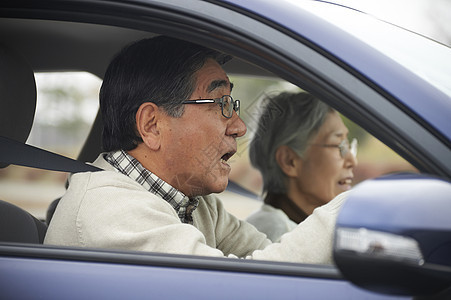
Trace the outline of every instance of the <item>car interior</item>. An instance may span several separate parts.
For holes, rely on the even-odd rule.
[[[22,143],[26,141],[33,122],[34,112],[36,105],[36,90],[33,72],[26,62],[16,53],[10,49],[2,45],[0,48],[0,60],[2,68],[0,68],[0,76],[1,88],[0,93],[3,100],[0,105],[0,120],[1,118],[0,134],[3,144],[7,142],[6,138]],[[0,240],[12,242],[42,243],[45,235],[46,228],[46,224],[37,219],[30,214],[16,206],[5,201],[0,200]],[[14,120],[21,120],[21,126],[17,126]],[[1,167],[7,167],[7,164],[2,164]]]
[[[1,122],[0,133],[3,160],[8,162],[1,165],[4,169],[10,164],[68,172],[90,169],[92,167],[83,163],[93,161],[101,151],[101,116],[97,115],[88,136],[76,161],[41,149],[31,149],[25,145],[33,124],[36,107],[36,89],[34,72],[41,72],[59,70],[83,70],[101,77],[112,56],[130,42],[152,36],[147,32],[114,27],[67,22],[6,19],[1,19],[0,34],[3,44],[0,49],[1,72],[0,76],[2,101],[0,105]],[[0,240],[8,242],[42,243],[44,238],[47,225],[58,200],[57,198],[49,205],[47,220],[39,220],[23,209],[4,200],[0,200]],[[228,66],[230,73],[246,73],[250,71],[254,75],[269,75],[259,68],[236,60]],[[232,183],[237,192],[250,196],[256,196]],[[25,35],[30,39],[21,39]]]
[[[111,58],[124,46],[133,41],[156,35],[138,30],[103,25],[47,20],[12,19],[2,18],[0,22],[0,35],[3,43],[0,57],[2,65],[0,77],[2,99],[0,112],[2,125],[0,129],[2,157],[8,157],[8,163],[42,169],[56,170],[68,173],[86,170],[88,166],[83,162],[92,162],[101,151],[101,132],[102,124],[101,115],[97,115],[78,155],[75,160],[25,145],[33,124],[36,108],[36,86],[33,74],[37,72],[70,71],[86,71],[101,78]],[[24,210],[6,201],[1,202],[1,241],[18,241],[34,243],[42,243],[45,230],[58,199],[50,199],[47,220],[39,220]],[[277,77],[262,68],[238,58],[235,58],[224,66],[227,73],[233,76],[247,76],[253,78],[272,78]],[[229,185],[228,190],[249,198],[258,199],[255,191],[250,191],[232,180]],[[9,228],[17,228],[17,233],[11,235]]]

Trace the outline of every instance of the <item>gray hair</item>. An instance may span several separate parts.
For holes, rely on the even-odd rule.
[[[278,148],[283,145],[287,145],[292,149],[302,158],[305,151],[311,139],[315,136],[325,120],[328,113],[333,111],[333,109],[312,95],[304,92],[298,93],[291,93],[285,92],[273,97],[268,97],[264,100],[262,112],[259,119],[257,129],[251,142],[250,147],[250,158],[252,165],[258,169],[261,173],[263,178],[263,193],[267,192],[278,193],[286,193],[286,176],[276,161],[275,155]]]
[[[141,104],[145,102],[152,102],[163,109],[170,117],[180,117],[184,111],[183,101],[188,99],[196,87],[196,72],[203,66],[207,59],[211,58],[222,64],[232,57],[196,44],[164,36],[159,36],[153,38],[141,40],[127,46],[112,60],[106,71],[100,93],[100,108],[103,120],[103,145],[104,151],[125,150],[132,150],[143,141],[137,132],[135,115]]]

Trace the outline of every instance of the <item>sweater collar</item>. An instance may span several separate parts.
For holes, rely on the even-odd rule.
[[[263,202],[274,207],[282,210],[290,219],[296,223],[299,223],[305,220],[309,216],[305,212],[294,203],[289,197],[284,194],[268,193]]]
[[[105,153],[104,156],[105,160],[121,173],[129,177],[141,185],[150,192],[162,198],[170,204],[176,211],[182,223],[194,224],[192,214],[197,207],[199,202],[198,197],[190,198],[164,181],[156,175],[145,168],[133,157],[123,150],[122,150]]]

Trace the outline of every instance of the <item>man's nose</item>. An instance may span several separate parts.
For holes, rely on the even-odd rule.
[[[234,111],[231,118],[229,120],[230,122],[227,129],[227,135],[231,135],[235,137],[239,137],[244,136],[247,130],[247,128],[244,122],[238,115],[235,111]]]

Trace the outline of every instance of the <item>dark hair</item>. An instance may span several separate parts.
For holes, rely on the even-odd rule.
[[[231,57],[196,44],[163,36],[141,40],[126,47],[112,60],[105,74],[100,93],[100,107],[104,124],[103,133],[103,151],[109,151],[134,149],[142,140],[136,129],[136,112],[142,103],[151,102],[164,109],[167,114],[173,117],[179,117],[184,113],[184,108],[181,102],[188,99],[194,90],[196,82],[194,73],[202,67],[208,58],[213,58],[221,64],[226,63]]]
[[[306,92],[294,93],[283,92],[274,97],[268,97],[264,99],[263,109],[258,122],[258,126],[250,145],[249,155],[252,165],[261,172],[263,179],[263,192],[280,193],[284,194],[287,192],[285,182],[287,177],[280,167],[276,160],[275,155],[278,148],[283,145],[287,145],[302,157],[310,140],[315,136],[325,120],[328,113],[335,111],[316,97]]]

